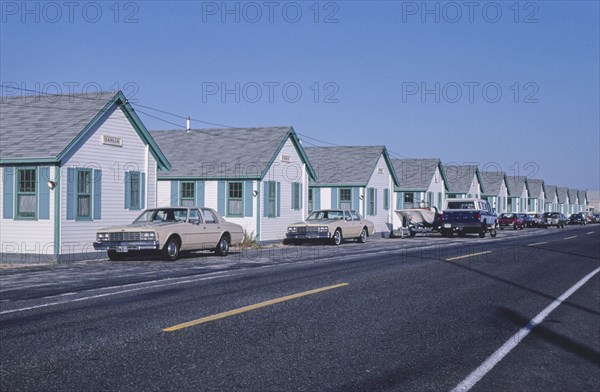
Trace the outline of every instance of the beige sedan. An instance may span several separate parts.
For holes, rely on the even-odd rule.
[[[285,243],[294,243],[303,242],[311,240],[327,240],[332,242],[333,244],[338,245],[345,239],[350,238],[354,238],[363,244],[367,238],[375,233],[374,224],[370,221],[363,219],[355,210],[343,210],[333,209],[331,210],[320,210],[312,212],[305,221],[293,224],[288,226]]]
[[[225,221],[215,210],[208,208],[184,207],[170,207],[145,210],[132,224],[101,229],[97,232],[96,241],[93,245],[95,250],[107,250],[110,260],[121,260],[126,258],[130,251],[153,250],[159,252],[165,260],[173,261],[177,259],[181,251],[211,250],[219,255],[226,256],[231,245],[238,245],[243,239],[243,229],[240,225]]]

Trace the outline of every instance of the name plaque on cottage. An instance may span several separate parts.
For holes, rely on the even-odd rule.
[[[121,147],[123,146],[123,142],[122,138],[111,136],[106,135],[102,135],[102,144],[114,146]]]

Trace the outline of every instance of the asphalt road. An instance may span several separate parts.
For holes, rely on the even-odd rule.
[[[285,391],[427,391],[452,390],[508,342],[515,343],[499,362],[479,373],[473,391],[597,391],[600,384],[600,273],[592,277],[533,328],[530,321],[575,284],[600,267],[600,225],[500,233],[497,239],[420,237],[412,239],[373,240],[364,245],[347,243],[339,247],[289,247],[234,254],[227,258],[195,255],[175,263],[140,260],[115,264],[101,260],[72,265],[2,270],[0,277],[0,386],[2,390],[69,391],[99,390],[146,391],[162,390]],[[528,335],[515,338],[516,332],[529,325]]]

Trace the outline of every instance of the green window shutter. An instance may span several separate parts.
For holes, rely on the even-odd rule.
[[[299,193],[298,191],[299,198],[299,202],[298,204],[299,208],[297,209],[302,210],[303,206],[303,194],[302,183],[298,183]]]
[[[269,198],[270,182],[267,181],[263,183],[264,192],[263,190],[264,204],[264,210],[263,215],[264,217],[268,217],[269,213]]]
[[[49,167],[38,167],[38,182],[37,186],[38,188],[39,208],[38,215],[38,219],[42,219],[46,220],[49,219],[50,211],[50,190],[47,185],[47,183],[50,179],[50,172]]]
[[[200,207],[204,207],[205,201],[205,182],[203,181],[196,181],[196,200],[195,202],[196,206]]]
[[[281,212],[281,187],[280,182],[276,182],[276,216],[279,217]]]
[[[171,181],[170,202],[172,207],[179,206],[179,181],[175,180]]]
[[[143,173],[140,173],[140,192],[139,192],[141,200],[139,205],[142,210],[144,210],[146,205],[146,196],[145,191],[146,187],[145,180],[145,173],[141,172]]]
[[[313,191],[313,210],[320,210],[321,207],[320,202],[321,198],[320,197],[320,188],[314,188]]]
[[[14,198],[15,176],[15,167],[4,167],[3,172],[4,176],[3,191],[3,219],[14,219]]]
[[[297,183],[292,183],[291,192],[291,209],[294,210],[296,209],[296,199]]]
[[[395,192],[396,198],[396,209],[398,210],[402,209],[402,200],[403,194],[400,192]]]
[[[101,219],[101,204],[102,182],[102,170],[93,170],[93,215],[93,219]]]
[[[244,216],[247,217],[252,217],[253,215],[253,181],[245,181],[244,184]]]
[[[374,188],[374,215],[377,215],[378,211],[378,201],[377,192],[377,188]]]
[[[74,220],[75,218],[76,194],[75,189],[76,191],[75,171],[76,172],[75,168],[67,168],[67,196],[66,205],[67,209],[66,214],[66,220]]]
[[[330,188],[331,190],[331,208],[334,209],[338,208],[338,188]]]
[[[356,187],[353,187],[352,190],[352,209],[358,212],[359,211],[360,203],[360,188]]]
[[[438,192],[438,197],[437,206],[438,210],[441,210],[442,206],[442,193],[440,192]]]
[[[383,202],[384,206],[384,210],[389,210],[389,190],[390,189],[386,188],[384,190],[384,198]]]
[[[130,209],[131,207],[131,199],[130,201],[131,194],[131,177],[130,172],[125,172],[124,183],[124,208],[126,209]]]
[[[223,216],[225,216],[226,193],[226,185],[225,181],[218,181],[218,187],[217,200],[218,198],[217,209],[218,213],[222,215]]]

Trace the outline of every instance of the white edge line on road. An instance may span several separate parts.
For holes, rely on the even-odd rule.
[[[588,232],[586,234],[588,235],[596,233],[593,231]]]
[[[479,381],[498,363],[511,351],[538,325],[556,308],[582,286],[600,271],[600,266],[587,275],[570,288],[532,319],[526,326],[522,328],[514,335],[510,338],[496,351],[458,385],[451,392],[464,392],[469,390]]]
[[[528,246],[534,246],[546,244],[549,242],[538,242],[540,243],[536,243],[528,244]]]
[[[115,292],[101,294],[69,300],[55,302],[43,304],[22,308],[13,309],[0,312],[0,315],[21,312],[28,310],[36,309],[65,304],[79,302],[94,299],[110,296],[142,290],[156,288],[173,285],[176,285],[201,281],[222,278],[231,276],[233,275],[219,275],[221,276],[204,277],[196,279],[191,279],[149,286],[117,291]]]
[[[568,237],[563,238],[566,240],[575,238],[578,236],[572,236]]]

